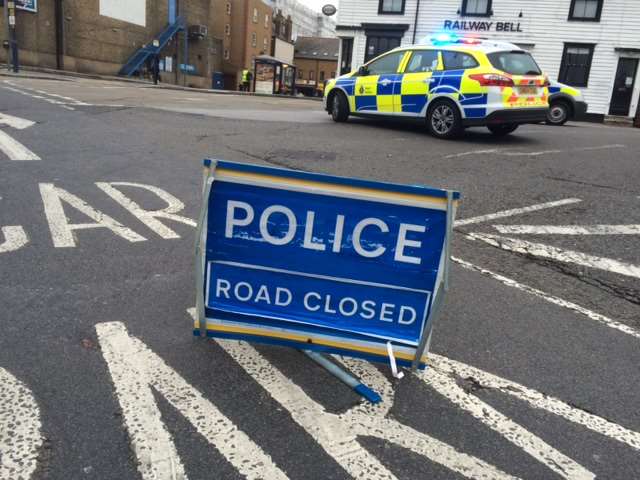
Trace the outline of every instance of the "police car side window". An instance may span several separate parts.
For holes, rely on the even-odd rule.
[[[412,56],[406,68],[405,73],[417,73],[432,72],[437,68],[438,62],[438,52],[434,50],[426,50],[422,51],[417,51],[413,52]]]
[[[400,62],[403,57],[405,52],[397,52],[386,55],[379,59],[374,61],[367,66],[368,74],[373,75],[396,73],[398,69]]]
[[[467,69],[477,67],[478,63],[473,56],[462,52],[452,51],[442,51],[444,66],[445,70],[452,70]]]

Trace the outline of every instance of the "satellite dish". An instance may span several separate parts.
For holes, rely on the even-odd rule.
[[[334,5],[330,4],[327,4],[322,7],[322,13],[326,16],[330,16],[334,15],[337,11],[336,7]]]

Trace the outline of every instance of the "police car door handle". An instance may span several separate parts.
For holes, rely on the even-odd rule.
[[[380,81],[380,84],[384,86],[388,86],[388,85],[393,82],[392,81],[388,79],[384,79]]]

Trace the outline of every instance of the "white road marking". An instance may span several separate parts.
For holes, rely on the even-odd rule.
[[[98,228],[107,228],[117,235],[131,242],[146,241],[145,237],[124,226],[111,217],[92,207],[81,199],[63,189],[48,183],[40,183],[39,187],[54,246],[55,248],[76,247],[75,230]],[[93,220],[93,223],[71,224],[64,211],[62,201],[64,201]]]
[[[452,261],[469,270],[475,271],[498,281],[507,286],[515,288],[542,299],[548,302],[568,309],[583,315],[604,325],[640,339],[640,332],[622,323],[573,303],[547,293],[481,267],[475,265],[456,257],[451,257]]]
[[[445,159],[456,158],[486,154],[493,154],[510,157],[518,157],[539,156],[551,154],[576,152],[609,149],[626,148],[626,145],[620,144],[613,144],[609,145],[601,145],[589,147],[581,147],[564,150],[560,149],[552,149],[548,150],[524,152],[520,151],[510,151],[506,149],[494,148],[496,149],[474,150],[451,154],[444,156]]]
[[[629,429],[581,409],[576,408],[561,400],[514,382],[463,363],[435,354],[429,354],[433,367],[441,372],[464,379],[472,379],[479,383],[482,387],[494,389],[519,399],[538,409],[544,410],[574,423],[585,427],[592,431],[625,444],[636,450],[640,450],[640,433]],[[422,374],[425,381],[429,384],[429,368]]]
[[[67,105],[61,105],[63,109],[64,108],[71,111],[75,111],[75,108],[71,107]]]
[[[218,340],[217,343],[281,405],[288,410],[295,422],[306,430],[334,460],[340,464],[354,479],[381,480],[397,479],[395,475],[374,456],[361,446],[357,440],[358,436],[376,437],[406,448],[467,478],[510,479],[514,477],[475,457],[458,451],[442,441],[385,417],[392,405],[393,390],[388,380],[374,367],[366,362],[349,359],[342,361],[366,384],[382,395],[383,401],[376,405],[363,403],[340,415],[329,413],[263,357],[258,351],[245,342]]]
[[[535,256],[565,263],[569,263],[591,268],[603,270],[631,277],[640,278],[640,266],[605,257],[599,257],[566,249],[562,249],[548,245],[495,235],[480,233],[471,233],[465,236],[471,239],[479,240],[498,248],[508,251]]]
[[[457,227],[471,224],[480,223],[500,218],[504,218],[536,211],[573,204],[581,202],[581,200],[576,198],[569,198],[566,199],[538,204],[525,207],[512,209],[466,219],[456,220],[454,224]]]
[[[592,479],[596,476],[573,460],[552,447],[544,441],[475,396],[467,393],[459,386],[454,377],[442,371],[436,366],[427,370],[423,375],[418,374],[425,382],[450,401],[468,412],[474,417],[509,441],[552,470],[562,477],[568,479]],[[436,356],[440,361],[444,362],[442,358]],[[433,364],[438,365],[437,359]]]
[[[28,128],[36,124],[35,122],[25,119],[18,117],[13,116],[6,114],[0,113],[0,125],[3,124],[8,126],[12,128],[18,129],[20,130]]]
[[[26,161],[41,160],[41,158],[22,144],[0,129],[0,149],[10,160],[17,161]]]
[[[118,203],[128,210],[142,222],[154,231],[161,237],[165,239],[175,239],[182,238],[176,232],[159,221],[157,218],[163,218],[183,223],[195,227],[196,223],[192,219],[176,214],[185,208],[184,204],[174,196],[159,188],[151,185],[127,182],[96,182],[96,185]],[[168,206],[160,210],[146,210],[142,208],[135,202],[113,186],[119,186],[139,188],[152,192],[165,202]]]
[[[43,440],[41,429],[40,410],[29,388],[0,366],[0,480],[30,479],[37,466],[37,459]]]
[[[377,479],[382,478],[395,478],[391,472],[375,466],[374,459],[357,443],[357,436],[373,436],[399,445],[470,478],[511,478],[508,474],[498,470],[492,473],[486,468],[496,468],[487,464],[468,465],[479,460],[456,451],[449,446],[386,417],[393,403],[394,392],[392,386],[380,371],[366,361],[336,357],[366,384],[382,395],[383,403],[376,405],[363,403],[340,415],[329,414],[267,361],[252,347],[244,342],[216,340],[273,398],[290,412],[294,420],[312,435],[315,440],[355,478]],[[539,438],[477,398],[466,394],[449,372],[428,368],[425,374],[418,374],[428,385],[499,433],[505,438],[563,477],[569,479],[592,479],[595,475]],[[446,358],[435,356],[439,360],[433,363],[440,369],[446,367]],[[189,309],[190,315],[195,316],[195,309]]]
[[[467,151],[453,154],[451,154],[444,156],[445,159],[458,158],[469,156],[484,154],[492,153],[496,153],[500,151],[500,149],[496,148],[492,149],[488,149],[480,150]]]
[[[140,340],[129,335],[124,325],[119,322],[97,324],[96,328],[102,352],[109,369],[123,413],[125,425],[138,461],[138,470],[144,480],[186,480],[187,476],[171,435],[164,425],[151,389],[155,390],[186,418],[207,441],[212,445],[247,479],[286,480],[287,476],[277,467],[270,457],[196,389],[188,383]],[[215,472],[211,472],[212,478],[217,478]]]
[[[4,242],[0,243],[0,253],[4,253],[18,250],[27,244],[29,240],[25,230],[20,226],[7,226],[0,228],[0,231],[4,237]]]
[[[559,235],[636,235],[640,234],[640,225],[493,225],[493,227],[503,234],[525,234],[540,235],[544,234]]]

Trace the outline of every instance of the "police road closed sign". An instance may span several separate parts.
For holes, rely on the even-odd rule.
[[[418,186],[398,185],[221,161],[211,163],[200,224],[199,286],[197,329],[204,328],[209,336],[242,339],[345,354],[378,360],[387,359],[386,342],[392,342],[398,362],[406,365],[411,363],[424,332],[443,272],[447,224],[447,191]],[[453,192],[448,203],[453,210],[459,194]]]

